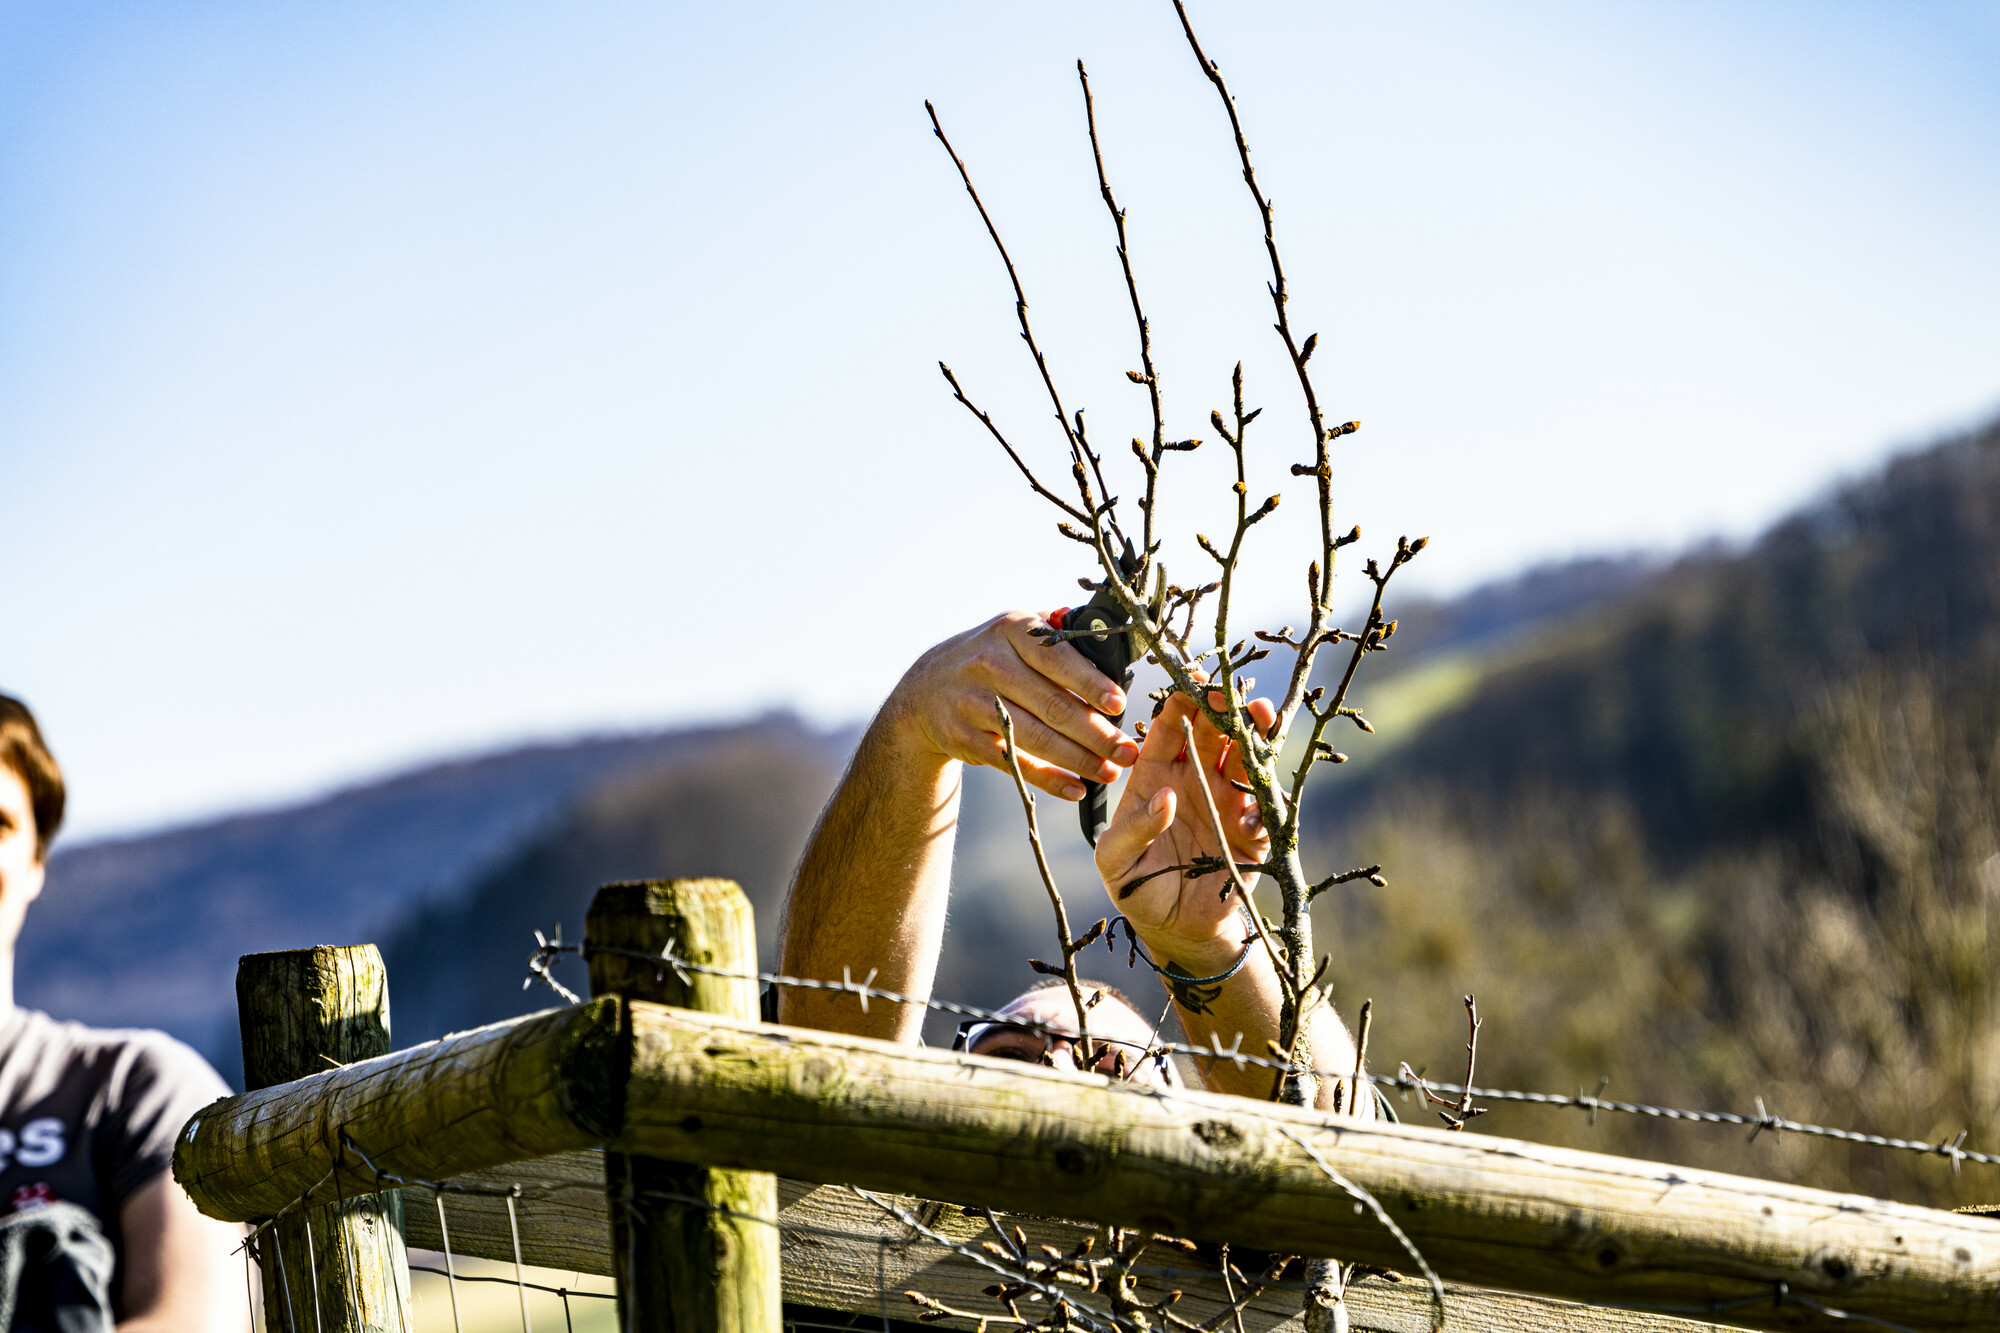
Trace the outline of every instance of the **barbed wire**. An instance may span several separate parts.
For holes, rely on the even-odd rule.
[[[1610,1100],[1580,1091],[1567,1095],[1464,1086],[1429,1080],[1428,1087],[1459,1093],[1467,1092],[1490,1101],[1543,1105],[1590,1111],[1593,1123],[1597,1110],[1686,1122],[1752,1127],[1751,1139],[1768,1129],[1775,1135],[1785,1132],[1949,1158],[1955,1175],[1965,1161],[1986,1165],[2000,1165],[2000,1157],[1963,1148],[1969,1131],[1962,1131],[1950,1141],[1932,1143],[1800,1122],[1768,1112],[1761,1097],[1756,1098],[1756,1114],[1692,1110]],[[1408,1092],[1425,1085],[1427,1080],[1406,1071],[1394,1076],[1369,1074],[1371,1081]]]
[[[2000,1156],[1964,1148],[1969,1131],[1963,1130],[1952,1140],[1932,1143],[1798,1121],[1768,1111],[1761,1096],[1756,1099],[1756,1114],[1695,1110],[1602,1098],[1604,1081],[1595,1094],[1563,1094],[1470,1086],[1423,1078],[1403,1064],[1396,1075],[1363,1073],[1369,1083],[1408,1094],[1427,1089],[1501,1102],[1586,1111],[1593,1126],[1600,1111],[1689,1123],[1749,1127],[1753,1141],[1762,1132],[1787,1133],[1946,1158],[1956,1176],[1965,1162],[2000,1167]],[[1005,1014],[953,1001],[908,995],[872,986],[875,971],[857,982],[846,967],[840,981],[720,968],[682,958],[669,949],[653,952],[606,945],[561,943],[559,928],[552,939],[534,931],[538,947],[529,959],[524,988],[539,978],[572,1005],[583,999],[551,975],[550,965],[564,955],[610,954],[650,962],[675,973],[685,983],[690,972],[775,986],[853,994],[866,1012],[869,999],[919,1007],[972,1020],[1002,1023],[1056,1038],[1075,1039],[1075,1032],[1018,1014]],[[1162,1053],[1288,1072],[1294,1068],[1288,1061],[1241,1051],[1241,1032],[1225,1047],[1214,1033],[1209,1047],[1157,1040],[1139,1062]],[[1305,1071],[1320,1079],[1351,1080],[1355,1071],[1314,1068]]]

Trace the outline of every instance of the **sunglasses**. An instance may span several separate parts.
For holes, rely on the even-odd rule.
[[[1038,1043],[1045,1053],[1055,1040],[1076,1041],[1077,1034],[1049,1026],[986,1020],[964,1020],[957,1027],[951,1049],[973,1054],[975,1045],[997,1033],[1018,1034]],[[1128,1080],[1135,1076],[1149,1059],[1158,1066],[1163,1080],[1168,1086],[1181,1087],[1179,1072],[1163,1050],[1147,1056],[1150,1046],[1121,1039],[1092,1036],[1094,1043],[1125,1048],[1134,1055],[1123,1077]]]

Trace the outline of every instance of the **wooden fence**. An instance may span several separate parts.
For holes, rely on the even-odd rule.
[[[875,1314],[887,1290],[919,1289],[948,1305],[999,1313],[978,1260],[983,1207],[1037,1219],[1027,1240],[1066,1252],[1093,1229],[1130,1228],[1278,1254],[1339,1258],[1404,1274],[1351,1285],[1346,1310],[1358,1328],[1430,1328],[1431,1294],[1390,1222],[1445,1280],[1448,1326],[1460,1329],[1697,1328],[1663,1310],[1749,1328],[2000,1327],[2000,1221],[1483,1135],[1354,1120],[1223,1095],[1151,1089],[1084,1074],[757,1022],[754,983],[645,962],[661,950],[724,970],[755,971],[748,907],[732,884],[680,880],[602,890],[586,926],[595,999],[385,1055],[387,997],[371,947],[248,957],[238,983],[253,1090],[217,1103],[188,1123],[176,1150],[175,1174],[206,1214],[239,1222],[278,1218],[263,1270],[269,1326],[305,1333],[309,1301],[327,1329],[404,1329],[409,1305],[403,1241],[445,1249],[432,1190],[405,1181],[450,1182],[453,1251],[615,1275],[623,1329],[779,1329],[781,1299]],[[1231,1292],[1191,1271],[1173,1276],[1179,1317],[1197,1324],[1227,1309]],[[1300,1293],[1270,1288],[1243,1310],[1244,1328],[1269,1329],[1298,1318]],[[270,1048],[278,1033],[287,1055],[252,1065],[252,1038]],[[847,1187],[898,1196],[894,1215]]]

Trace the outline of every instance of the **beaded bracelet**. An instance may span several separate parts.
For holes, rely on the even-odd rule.
[[[1239,904],[1235,912],[1244,922],[1244,949],[1228,969],[1210,977],[1185,977],[1167,967],[1160,967],[1141,943],[1129,917],[1115,917],[1104,935],[1104,944],[1109,945],[1118,933],[1118,926],[1122,922],[1132,949],[1126,960],[1126,967],[1132,966],[1132,959],[1143,959],[1147,966],[1177,987],[1217,987],[1241,971],[1250,959],[1250,949],[1256,945],[1256,925],[1250,921],[1250,911]]]

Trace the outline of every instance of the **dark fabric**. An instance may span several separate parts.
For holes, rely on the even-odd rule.
[[[116,1250],[121,1244],[118,1210],[135,1190],[169,1170],[178,1133],[192,1115],[230,1090],[194,1051],[160,1032],[100,1030],[56,1020],[36,1011],[16,1009],[0,1017],[0,1214],[29,1211],[57,1202],[76,1204],[95,1216]]]
[[[71,1203],[52,1203],[0,1218],[0,1329],[10,1333],[112,1333],[111,1289],[116,1252],[90,1212]]]

